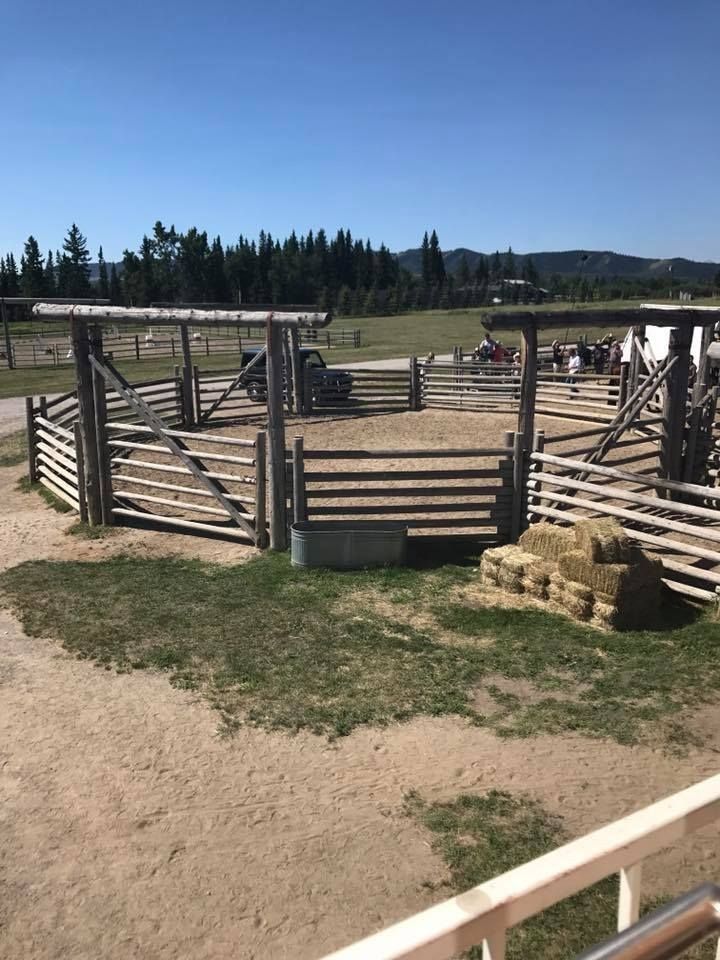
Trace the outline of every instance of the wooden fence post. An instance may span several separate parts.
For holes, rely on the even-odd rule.
[[[84,473],[89,525],[93,526],[102,524],[102,507],[99,477],[98,452],[93,389],[93,370],[89,359],[90,353],[90,343],[87,323],[73,315],[70,322],[76,373],[78,412],[78,418],[84,458]]]
[[[620,373],[618,389],[618,398],[617,409],[619,410],[625,405],[628,394],[628,382],[630,366],[629,362],[622,362],[620,366]]]
[[[282,335],[283,359],[284,381],[284,396],[288,412],[292,414],[295,409],[294,400],[295,392],[289,333],[288,329],[284,327]]]
[[[136,334],[134,337],[135,356],[136,360],[140,360],[140,353],[139,336]]]
[[[79,513],[81,522],[87,523],[88,517],[87,502],[85,484],[83,447],[82,438],[82,433],[79,422],[75,421],[74,427],[76,462]]]
[[[310,415],[313,411],[313,379],[312,368],[306,365],[303,370],[303,415]]]
[[[43,418],[48,419],[47,396],[43,395],[39,397],[39,407],[40,413]]]
[[[301,361],[299,335],[298,329],[294,327],[290,329],[290,356],[292,372],[292,380],[294,388],[295,398],[295,410],[297,415],[303,415],[305,411],[304,408],[304,387],[303,383],[305,372]]]
[[[293,439],[292,473],[293,479],[293,519],[295,523],[307,520],[307,510],[304,465],[304,441],[302,436],[298,436]]]
[[[183,361],[182,374],[183,392],[183,419],[186,429],[191,427],[196,423],[193,401],[192,376],[192,360],[191,347],[188,327],[187,323],[181,323],[180,328]]]
[[[268,458],[270,493],[270,549],[281,551],[287,548],[287,525],[285,431],[283,392],[283,371],[282,328],[272,320],[272,314],[268,317],[266,336],[267,356],[266,360],[267,380]]]
[[[256,545],[261,549],[265,549],[268,545],[266,497],[267,486],[266,481],[267,448],[265,431],[259,431],[256,436],[255,457],[256,462],[255,513]]]
[[[192,376],[194,388],[195,408],[195,415],[197,418],[197,422],[200,423],[202,419],[201,397],[200,388],[199,369],[197,365],[193,365],[192,370]]]
[[[410,357],[409,364],[410,383],[409,386],[409,409],[412,411],[420,411],[422,407],[421,389],[420,384],[419,367],[417,357],[413,355]]]
[[[663,419],[660,443],[659,477],[670,480],[682,480],[682,455],[686,421],[690,347],[693,329],[689,324],[683,327],[671,329],[668,350],[668,362],[678,359],[670,369],[666,381],[666,391],[663,409]]]
[[[27,435],[28,465],[28,472],[30,483],[37,483],[37,447],[35,437],[34,412],[34,401],[33,397],[25,397]]]
[[[523,528],[523,505],[525,497],[524,466],[525,438],[520,432],[516,432],[513,439],[513,490],[511,524],[511,542],[517,541]]]
[[[98,475],[98,483],[100,495],[101,520],[104,525],[113,525],[113,497],[110,454],[106,425],[107,421],[106,388],[105,380],[94,367],[92,371],[93,387],[93,406],[96,434]],[[90,334],[90,343],[93,354],[101,364],[104,359],[102,327],[94,326]]]
[[[521,347],[521,371],[520,396],[517,433],[523,434],[525,449],[529,449],[534,433],[534,424],[536,400],[537,368],[537,330],[534,324],[525,327],[522,332]]]

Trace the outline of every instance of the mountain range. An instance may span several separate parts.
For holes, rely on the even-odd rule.
[[[582,272],[587,277],[648,279],[667,276],[671,266],[673,279],[712,281],[720,271],[720,263],[695,261],[683,258],[655,259],[619,254],[609,251],[570,250],[555,252],[534,252],[527,254],[514,253],[518,266],[525,257],[530,256],[542,277],[546,279],[554,274],[565,276],[574,276]],[[472,272],[480,256],[490,257],[494,254],[485,254],[465,248],[458,248],[442,253],[447,273],[456,273],[464,254]],[[404,250],[397,255],[400,266],[417,275],[421,274],[422,252],[420,248]]]

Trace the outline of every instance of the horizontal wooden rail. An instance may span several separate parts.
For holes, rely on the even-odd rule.
[[[304,450],[304,459],[320,460],[353,459],[420,459],[424,458],[433,459],[459,458],[498,457],[511,457],[513,453],[513,447],[495,447],[491,448],[433,450],[421,449],[371,450],[366,449],[350,450]],[[291,451],[286,451],[287,458],[291,457]]]

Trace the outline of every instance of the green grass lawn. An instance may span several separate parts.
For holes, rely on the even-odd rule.
[[[10,569],[0,577],[0,589],[31,635],[56,637],[71,651],[111,668],[162,668],[174,684],[200,690],[221,712],[228,726],[246,722],[270,728],[302,729],[332,736],[345,735],[361,724],[385,724],[419,715],[456,714],[507,737],[576,731],[589,736],[610,737],[622,743],[651,742],[670,750],[683,749],[692,738],[681,719],[691,708],[716,697],[720,686],[720,623],[691,607],[670,601],[652,631],[607,634],[540,610],[481,607],[464,595],[478,576],[474,558],[423,567],[349,573],[293,570],[287,556],[267,553],[239,567],[172,559],[152,560],[122,557],[96,563],[29,562]]]
[[[470,350],[483,338],[482,315],[488,312],[489,307],[464,310],[419,312],[395,316],[351,318],[342,317],[332,321],[335,328],[360,328],[363,346],[357,349],[350,347],[323,349],[320,335],[319,348],[324,354],[328,363],[338,363],[408,356],[413,354],[424,356],[432,350],[437,354],[450,352],[455,344]],[[0,370],[0,398],[61,392],[72,389],[74,382],[73,368],[69,366]],[[171,357],[157,360],[132,360],[118,361],[117,366],[130,380],[152,379],[172,374],[175,362]],[[233,366],[237,361],[237,353],[196,358],[200,369],[220,369]],[[567,337],[575,341],[580,333],[593,339],[611,332],[618,336],[624,335],[624,329],[610,330],[603,326],[580,329],[568,328]],[[565,310],[574,308],[572,304],[566,302],[540,306],[508,305],[493,310]],[[639,302],[625,300],[574,306],[578,309],[599,309],[637,307]],[[519,331],[505,331],[498,336],[509,346],[519,344]],[[540,344],[548,344],[557,335],[557,331],[547,331],[540,335]]]
[[[529,796],[492,790],[482,795],[462,795],[449,802],[427,804],[415,792],[406,797],[406,813],[420,822],[429,832],[433,848],[443,857],[450,874],[447,895],[461,893],[502,873],[553,850],[569,839],[561,818],[548,812],[541,804]],[[617,919],[618,880],[613,876],[550,908],[511,931],[508,936],[506,960],[572,960],[583,950],[606,939],[615,932]],[[715,956],[714,943],[708,942],[682,955],[689,960],[710,960]],[[647,897],[641,905],[642,913],[652,912],[664,901]],[[468,952],[471,960],[482,960],[482,950],[479,945]],[[438,889],[432,881],[426,881],[427,886]]]

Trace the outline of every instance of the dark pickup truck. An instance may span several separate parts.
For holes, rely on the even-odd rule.
[[[334,402],[347,399],[350,395],[353,383],[352,377],[349,371],[328,368],[319,351],[311,348],[300,348],[300,362],[307,377],[308,372],[312,377],[312,386],[313,403]],[[253,402],[264,403],[267,398],[267,382],[266,357],[264,354],[247,373],[246,390],[248,398]],[[243,351],[241,360],[242,368],[246,367],[263,348],[255,348]]]

